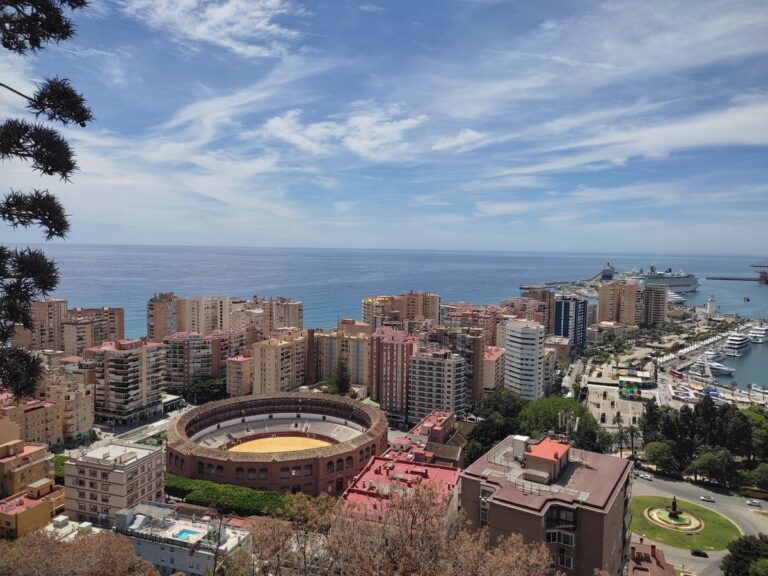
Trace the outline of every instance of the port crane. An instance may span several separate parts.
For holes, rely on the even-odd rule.
[[[759,271],[759,280],[758,280],[760,284],[768,285],[768,258],[762,261],[751,265],[752,268],[763,269]]]

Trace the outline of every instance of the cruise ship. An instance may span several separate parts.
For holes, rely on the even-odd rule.
[[[747,335],[739,333],[733,333],[728,336],[723,351],[728,356],[741,356],[751,350],[751,339]]]
[[[699,286],[698,278],[692,274],[682,271],[674,272],[670,269],[660,272],[652,265],[650,271],[646,272],[642,269],[625,273],[623,279],[633,282],[642,283],[645,285],[660,285],[665,286],[671,291],[675,293],[695,292]]]
[[[748,334],[749,337],[753,343],[763,343],[768,342],[768,325],[762,325],[758,326],[754,326]]]

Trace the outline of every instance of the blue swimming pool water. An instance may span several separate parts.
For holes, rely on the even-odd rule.
[[[183,529],[178,532],[174,537],[180,540],[187,541],[193,536],[201,533],[198,531],[187,529]]]

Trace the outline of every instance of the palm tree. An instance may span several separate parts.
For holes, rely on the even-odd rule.
[[[622,429],[623,419],[620,412],[618,410],[613,417],[612,423],[618,427],[618,431],[615,435],[616,440],[618,441],[620,452],[620,457],[623,458],[623,446],[626,439],[626,432]]]
[[[635,453],[634,441],[640,430],[634,425],[630,424],[627,429],[628,434],[630,442],[631,453],[634,457]]]

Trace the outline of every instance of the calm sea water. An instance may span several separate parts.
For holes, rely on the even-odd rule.
[[[662,268],[682,269],[697,274],[702,285],[699,292],[689,298],[690,304],[703,304],[711,293],[715,296],[722,311],[757,318],[768,318],[768,287],[754,282],[721,282],[704,280],[707,275],[756,275],[748,266],[756,261],[754,257],[632,255],[370,250],[85,245],[63,244],[45,245],[46,252],[58,261],[62,279],[55,296],[68,299],[70,306],[122,306],[125,310],[126,336],[137,337],[146,334],[146,302],[156,292],[173,291],[180,295],[285,296],[303,301],[306,327],[330,328],[342,317],[360,317],[360,299],[378,293],[398,293],[410,290],[432,290],[440,294],[443,301],[464,300],[483,304],[496,303],[505,298],[519,295],[519,285],[525,283],[582,279],[598,272],[608,260],[620,271],[653,265]]]

